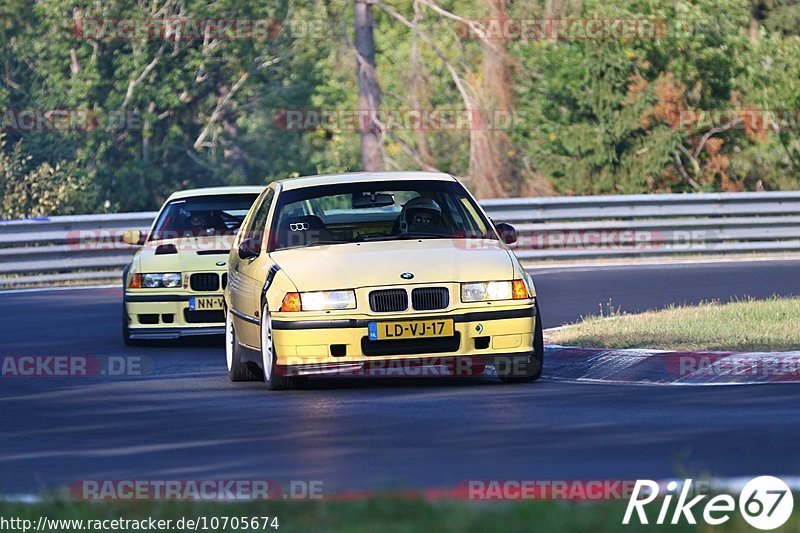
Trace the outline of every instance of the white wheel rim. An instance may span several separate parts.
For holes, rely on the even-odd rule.
[[[271,326],[271,321],[267,307],[265,305],[262,309],[261,340],[261,345],[263,372],[265,381],[270,381],[272,376],[272,368],[274,356],[272,329]]]
[[[225,338],[226,348],[226,359],[227,367],[228,371],[231,371],[233,362],[234,338],[233,324],[230,310],[226,314]]]

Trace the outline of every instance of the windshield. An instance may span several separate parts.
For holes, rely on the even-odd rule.
[[[174,200],[170,202],[162,209],[149,239],[151,241],[189,237],[229,235],[235,234],[251,206],[258,196],[257,192],[252,194],[240,194],[201,196]]]
[[[285,191],[279,197],[272,226],[271,251],[324,244],[336,244],[414,238],[439,239],[496,238],[488,223],[463,187],[456,182],[442,181],[387,181],[324,186]]]

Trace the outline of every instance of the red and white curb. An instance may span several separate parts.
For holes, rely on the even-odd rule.
[[[671,385],[717,385],[783,383],[800,383],[800,351],[776,352],[748,352],[744,353],[709,351],[698,352],[633,349],[610,349],[546,345],[543,377],[549,380],[594,383]]]

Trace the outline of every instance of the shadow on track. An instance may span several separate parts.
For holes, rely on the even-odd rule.
[[[142,340],[137,340],[135,345],[129,347],[130,349],[145,348],[215,348],[224,349],[224,335],[208,335],[206,336],[199,336],[183,337],[176,339]],[[124,346],[121,339],[119,343]]]
[[[311,378],[301,384],[294,390],[302,390],[307,391],[340,389],[344,390],[363,389],[401,389],[443,387],[449,388],[480,387],[503,384],[496,378],[479,376],[477,377],[350,377],[321,377]]]

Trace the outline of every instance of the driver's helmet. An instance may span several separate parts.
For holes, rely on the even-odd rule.
[[[199,229],[205,229],[208,224],[206,216],[202,213],[195,213],[190,216],[189,220],[192,226]]]
[[[403,218],[407,228],[422,229],[428,227],[440,226],[442,213],[440,206],[433,199],[422,197],[417,197],[408,201],[403,208],[404,214]]]

